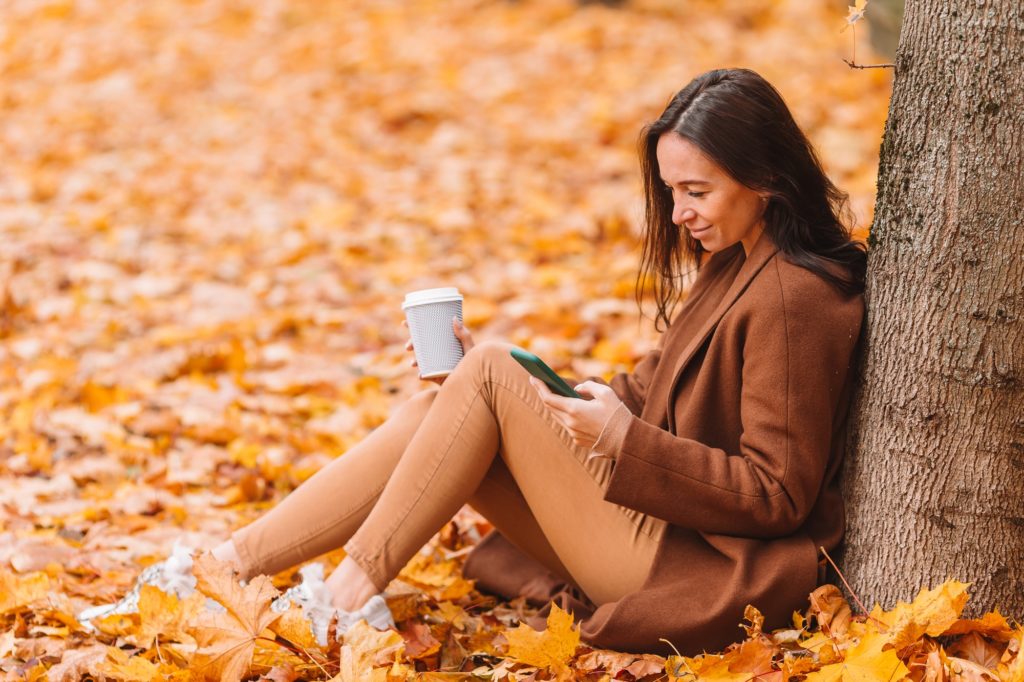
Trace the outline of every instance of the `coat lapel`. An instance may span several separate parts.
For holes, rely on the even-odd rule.
[[[762,233],[738,271],[732,283],[713,312],[704,322],[678,356],[674,365],[668,395],[658,397],[658,400],[666,404],[670,401],[683,370],[718,325],[721,319],[732,306],[754,278],[779,249],[766,233]],[[668,409],[668,417],[670,428],[674,431],[674,414]]]

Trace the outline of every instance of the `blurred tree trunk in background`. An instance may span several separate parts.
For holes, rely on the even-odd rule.
[[[866,20],[869,26],[871,47],[881,56],[890,61],[894,58],[898,44],[900,28],[904,12],[904,0],[872,0],[868,6]]]
[[[874,600],[887,607],[949,577],[972,582],[973,612],[996,607],[1017,618],[1024,616],[1024,355],[1024,177],[1022,155],[1024,136],[1024,13],[1017,2],[945,2],[924,0],[908,4],[897,55],[894,87],[881,150],[876,213],[869,240],[868,311],[862,385],[854,410],[844,487],[848,504],[846,544],[842,561],[844,574],[869,608]]]

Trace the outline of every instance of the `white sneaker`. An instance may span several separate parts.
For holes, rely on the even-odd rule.
[[[179,599],[183,599],[195,592],[196,579],[192,573],[192,549],[175,542],[170,556],[163,561],[154,564],[143,570],[128,593],[117,602],[87,608],[77,615],[77,619],[87,630],[94,631],[92,620],[115,614],[126,614],[139,613],[138,604],[142,585],[152,585],[168,594],[175,594]],[[222,605],[212,602],[222,611]]]
[[[324,566],[318,562],[304,566],[298,571],[302,577],[301,583],[288,589],[283,595],[272,602],[271,609],[276,612],[286,612],[293,602],[302,608],[304,616],[310,620],[312,633],[321,648],[327,646],[327,634],[334,611],[331,592],[324,582]]]
[[[353,611],[337,610],[336,636],[339,640],[354,625],[361,620],[365,620],[370,626],[378,630],[383,630],[395,627],[393,616],[382,595],[378,594],[370,598],[360,609]]]

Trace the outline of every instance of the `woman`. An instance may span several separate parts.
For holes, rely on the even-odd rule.
[[[564,581],[597,607],[580,625],[584,640],[596,646],[661,652],[663,637],[689,653],[721,647],[737,638],[745,604],[754,604],[765,614],[768,626],[782,624],[804,601],[818,580],[817,547],[835,548],[843,532],[843,509],[837,479],[863,308],[864,249],[852,241],[842,219],[845,196],[833,186],[777,91],[752,70],[716,70],[701,75],[675,95],[660,118],[644,129],[640,146],[646,196],[646,229],[639,282],[654,277],[659,324],[668,325],[657,346],[630,372],[606,382],[593,377],[575,387],[587,400],[557,397],[510,358],[508,343],[473,343],[468,331],[455,324],[467,354],[441,386],[418,393],[361,443],[307,481],[272,510],[214,550],[214,555],[234,563],[243,577],[278,571],[344,544],[348,555],[325,583],[341,621],[363,613],[414,554],[467,501],[498,529],[475,548],[463,569],[484,587],[502,593],[548,594],[551,583]],[[696,268],[696,281],[676,316],[681,277]]]

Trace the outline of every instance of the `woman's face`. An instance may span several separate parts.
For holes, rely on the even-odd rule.
[[[767,194],[758,192],[739,183],[689,141],[673,131],[659,137],[656,151],[662,182],[671,189],[674,206],[672,216],[673,223],[685,229],[709,252],[721,251],[741,241],[747,255],[763,230],[763,215],[767,202]]]

